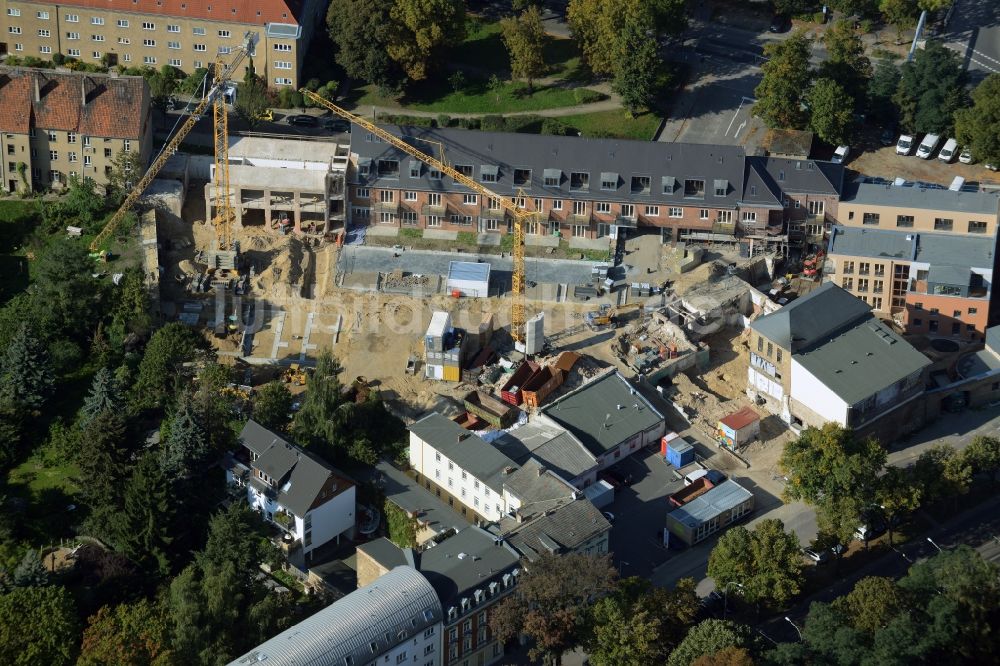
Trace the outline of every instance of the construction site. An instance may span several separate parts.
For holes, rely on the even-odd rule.
[[[779,298],[809,291],[816,278],[776,279],[788,247],[773,238],[746,252],[728,236],[687,237],[681,242],[662,243],[658,232],[624,228],[605,242],[611,262],[524,256],[523,227],[531,218],[509,198],[495,195],[512,218],[513,249],[482,252],[484,239],[476,239],[475,252],[416,250],[401,242],[393,248],[368,247],[353,238],[346,190],[354,163],[350,144],[330,138],[228,136],[225,101],[210,91],[192,110],[192,119],[213,107],[216,127],[215,156],[191,155],[177,150],[191,126],[184,124],[174,133],[122,209],[142,201],[155,211],[155,228],[149,215],[142,228],[144,248],[157,247],[159,256],[145,256],[146,272],[164,319],[204,329],[222,358],[249,368],[252,385],[308,368],[321,350],[331,350],[349,376],[367,376],[396,413],[407,421],[434,409],[474,427],[511,420],[497,405],[508,405],[531,412],[613,368],[659,395],[710,437],[721,416],[752,404],[745,392],[748,359],[741,336],[751,318],[777,308]],[[407,152],[460,181],[464,175],[385,132],[384,141],[400,143]],[[321,99],[328,108],[373,134],[383,130]],[[217,89],[245,52],[239,51],[218,72]],[[761,440],[768,441],[784,431],[765,419]],[[466,178],[483,196],[494,196],[487,188]]]

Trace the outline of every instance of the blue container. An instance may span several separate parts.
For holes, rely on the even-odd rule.
[[[681,438],[677,438],[668,443],[666,458],[668,463],[679,469],[694,462],[695,458],[695,451],[692,445]]]

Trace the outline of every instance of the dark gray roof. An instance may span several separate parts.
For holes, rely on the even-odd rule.
[[[738,506],[753,496],[752,492],[732,480],[727,480],[691,501],[669,513],[670,518],[677,521],[692,529],[696,528],[701,524]]]
[[[518,566],[519,554],[506,542],[497,543],[497,538],[479,527],[471,526],[420,554],[417,559],[419,571],[424,574],[436,591],[445,613],[450,606],[460,607],[460,598],[470,596],[475,589],[485,589],[490,581],[498,579]]]
[[[636,434],[647,430],[664,422],[664,417],[636,390],[618,372],[611,372],[591,381],[564,395],[542,410],[544,414],[569,431],[595,456],[599,456],[613,449]]]
[[[459,467],[471,474],[496,492],[502,492],[502,474],[505,468],[516,468],[517,464],[498,449],[456,423],[437,413],[432,413],[411,425],[409,430]]]
[[[402,549],[385,537],[379,538],[357,546],[357,551],[363,552],[384,567],[391,570],[398,566],[414,566],[414,555],[411,549]]]
[[[770,314],[760,317],[751,323],[751,328],[766,338],[773,341],[782,348],[793,352],[808,346],[859,319],[869,315],[869,305],[832,283],[827,282],[806,295]]]
[[[529,460],[522,468],[505,477],[504,485],[511,495],[521,502],[518,512],[525,516],[545,511],[562,502],[571,501],[576,495],[576,489],[566,481],[535,460]]]
[[[931,265],[928,271],[927,281],[934,284],[957,285],[968,286],[970,283],[971,270],[967,267],[944,265]]]
[[[745,154],[742,147],[609,139],[587,139],[576,137],[386,126],[386,130],[398,136],[414,138],[410,143],[418,149],[440,159],[437,148],[431,142],[440,142],[444,147],[446,160],[453,166],[471,166],[474,180],[482,182],[483,166],[491,174],[497,166],[497,180],[482,184],[501,195],[514,195],[518,188],[513,179],[514,168],[531,170],[531,181],[524,186],[528,195],[543,195],[573,198],[570,182],[571,172],[589,173],[589,188],[580,196],[592,200],[633,200],[637,203],[682,204],[735,208],[741,196]],[[351,151],[363,159],[372,159],[373,174],[366,179],[358,175],[359,183],[371,186],[389,186],[413,190],[462,191],[466,189],[445,177],[443,181],[430,180],[428,167],[420,168],[420,178],[411,178],[409,166],[410,157],[390,145],[378,141],[363,130],[351,134]],[[378,159],[400,160],[398,179],[379,178],[376,172]],[[686,179],[703,180],[705,188],[704,198],[685,198],[684,185]],[[649,194],[631,194],[632,176],[649,177]],[[716,197],[713,185],[716,179],[726,180],[726,196]],[[602,174],[614,174],[615,190],[602,189]],[[559,185],[545,186],[546,170],[559,178]],[[664,194],[664,178],[674,180],[673,189]]]
[[[331,476],[336,476],[346,480],[346,476],[264,428],[251,419],[244,427],[239,436],[240,442],[259,456],[252,464],[277,480],[277,502],[299,517],[303,516],[317,500],[321,490]],[[254,476],[253,483],[261,483]],[[271,442],[266,446],[261,446],[266,441]],[[335,488],[333,492],[338,492],[339,488]]]
[[[992,269],[994,262],[994,237],[989,238],[945,233],[909,233],[901,231],[838,226],[832,228],[828,250],[830,255],[837,255],[893,259],[926,263],[932,266],[955,266],[984,269]]]
[[[387,461],[381,461],[375,466],[380,480],[379,487],[386,498],[404,510],[414,515],[437,534],[450,528],[461,529],[469,524],[467,520],[415,480]]]
[[[596,459],[569,431],[543,417],[533,419],[528,423],[509,430],[495,440],[494,444],[519,464],[523,464],[533,457],[568,481],[572,480],[598,466]]]
[[[505,535],[513,547],[531,561],[547,552],[558,554],[571,552],[588,541],[610,530],[611,525],[599,510],[588,499],[582,498],[561,505],[547,513],[519,526]]]
[[[745,179],[741,203],[756,206],[761,206],[773,208],[783,208],[783,195],[771,176],[761,164],[748,161],[745,171]]]
[[[748,166],[753,169],[765,171],[780,189],[791,194],[811,194],[838,195],[843,187],[844,167],[840,165],[825,161],[811,160],[801,160],[788,158],[751,156],[747,158]]]
[[[231,662],[229,666],[248,666],[262,662],[270,666],[300,666],[306,664],[364,664],[394,647],[423,634],[424,630],[442,620],[442,608],[434,589],[425,577],[412,568],[400,565],[370,584],[353,592],[272,638]]]
[[[854,181],[845,186],[842,199],[844,203],[899,207],[986,214],[996,216],[1000,208],[1000,194],[980,191],[972,192],[922,187],[912,183],[902,186]]]
[[[848,405],[854,405],[929,365],[931,361],[872,315],[870,315],[845,330],[803,352],[795,354],[793,362],[797,362],[814,376]]]

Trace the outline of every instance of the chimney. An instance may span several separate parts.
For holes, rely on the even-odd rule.
[[[81,87],[81,103],[84,108],[87,103],[87,87],[86,83],[88,77],[84,76],[80,77]]]
[[[33,84],[34,98],[34,102],[40,102],[40,91],[39,76],[35,74],[32,74]]]
[[[539,466],[537,470],[537,476],[541,477],[541,476],[545,474],[546,470],[546,468],[542,466]]]

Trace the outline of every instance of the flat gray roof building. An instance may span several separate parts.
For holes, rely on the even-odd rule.
[[[727,480],[693,500],[667,514],[667,522],[668,530],[689,545],[693,545],[752,511],[754,504],[753,493],[732,480]]]
[[[911,183],[901,186],[856,181],[845,185],[841,201],[844,203],[935,210],[947,210],[959,212],[990,214],[996,216],[1000,210],[1000,194],[980,191],[972,192],[923,187],[918,184]]]
[[[870,316],[870,308],[862,301],[832,283],[826,282],[805,296],[786,305],[775,312],[760,317],[751,323],[751,329],[787,350],[794,351],[806,347],[846,326],[863,316]]]
[[[957,266],[969,268],[992,269],[994,262],[994,238],[941,233],[922,233],[840,226],[832,227],[828,250],[828,254],[925,263],[935,266],[940,265]]]

